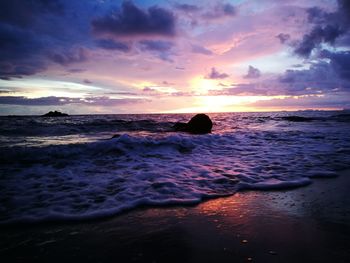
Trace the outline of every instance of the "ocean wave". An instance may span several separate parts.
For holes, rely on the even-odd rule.
[[[114,138],[104,137],[94,141],[45,145],[0,146],[2,156],[0,160],[0,224],[19,222],[37,222],[49,220],[79,220],[96,218],[117,214],[136,207],[148,205],[193,204],[208,198],[230,195],[242,190],[264,190],[292,188],[310,184],[314,178],[336,177],[336,170],[350,167],[350,142],[348,138],[348,124],[343,122],[333,126],[326,122],[294,123],[279,121],[277,125],[253,122],[240,116],[230,115],[224,121],[219,114],[215,120],[216,129],[212,134],[200,135],[191,135],[184,133],[163,132],[155,133],[139,133],[121,132]],[[164,116],[158,122],[166,123]],[[151,126],[155,123],[149,122]]]

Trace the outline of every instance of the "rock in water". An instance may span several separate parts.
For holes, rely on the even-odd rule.
[[[51,111],[47,113],[41,116],[45,117],[63,117],[68,116],[68,114],[59,112],[60,111]]]
[[[203,134],[210,133],[213,125],[211,119],[205,114],[198,114],[191,118],[191,120],[187,123],[182,123],[180,122],[175,124],[173,128],[177,131],[182,131],[191,133],[196,134]]]
[[[212,128],[212,122],[210,118],[205,114],[198,114],[191,118],[191,120],[187,123],[189,132],[196,134],[201,134],[210,133]]]

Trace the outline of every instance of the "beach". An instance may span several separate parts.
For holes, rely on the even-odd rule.
[[[337,178],[314,180],[312,185],[291,190],[269,191],[248,191],[240,192],[228,197],[208,200],[198,205],[192,206],[144,207],[119,215],[104,219],[84,222],[69,222],[2,226],[0,258],[2,262],[71,262],[75,261],[92,262],[293,262],[350,262],[350,200],[348,190],[350,186],[350,169],[339,173]]]

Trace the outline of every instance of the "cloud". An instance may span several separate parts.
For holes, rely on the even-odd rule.
[[[237,84],[231,85],[231,87],[230,88],[226,88],[219,90],[211,90],[209,91],[209,95],[216,96],[262,96],[275,95],[270,86],[263,83],[250,83],[248,84]]]
[[[70,12],[66,12],[66,5],[68,2],[64,0],[59,1],[55,0],[50,1],[44,0],[15,0],[13,1],[0,1],[0,78],[9,80],[13,78],[19,78],[25,76],[32,75],[47,70],[53,62],[66,65],[72,62],[78,62],[85,61],[83,51],[73,54],[73,51],[65,51],[74,49],[73,47],[87,45],[89,36],[83,34],[82,22],[70,16]],[[74,20],[74,26],[70,23]]]
[[[223,79],[228,77],[229,75],[225,73],[221,73],[217,71],[215,67],[213,67],[212,69],[211,67],[211,71],[206,77],[206,78],[211,79]]]
[[[323,27],[322,26],[318,26],[314,27],[310,33],[304,35],[302,39],[295,47],[295,48],[294,52],[298,55],[303,56],[301,57],[306,57],[310,56],[311,52],[322,43],[334,44],[334,41],[345,32],[337,25],[327,25]]]
[[[246,75],[243,77],[248,79],[251,78],[259,78],[261,74],[260,70],[257,68],[252,67],[254,66],[249,65],[248,71]]]
[[[0,94],[2,94],[15,93],[9,89],[0,89]]]
[[[349,5],[349,1],[345,0],[338,0],[338,9],[334,12],[327,12],[317,7],[310,8],[306,10],[308,17],[308,22],[312,25],[311,30],[302,37],[302,39],[293,44],[295,54],[296,54],[302,57],[308,57],[311,55],[312,51],[318,48],[323,44],[334,45],[339,38],[348,36],[350,27],[350,20],[349,16],[350,10]]]
[[[332,63],[328,63],[323,61],[316,63],[312,64],[309,69],[297,70],[287,70],[284,74],[279,77],[279,81],[284,89],[284,94],[289,95],[321,94],[331,93],[349,89],[349,82],[345,80],[341,80],[338,75]]]
[[[339,109],[346,108],[350,106],[350,100],[346,95],[344,98],[344,94],[337,94],[339,95],[323,96],[310,95],[308,96],[300,96],[296,98],[295,97],[279,98],[268,100],[262,100],[246,105],[248,106],[270,108],[275,108],[279,109],[284,108],[284,109],[289,108],[293,109],[298,108],[308,109],[309,108],[323,108],[327,109],[334,108]]]
[[[86,49],[80,47],[80,48],[73,49],[69,51],[55,52],[51,52],[53,53],[49,54],[49,58],[54,62],[61,65],[65,66],[74,63],[83,62],[87,60],[88,56],[88,53]]]
[[[332,52],[325,50],[323,50],[320,54],[321,59],[322,58],[326,58],[330,59],[330,65],[332,68],[338,75],[342,79],[350,81],[350,51],[346,51]]]
[[[85,79],[84,78],[83,83],[88,84],[92,84],[93,82],[87,79]]]
[[[197,12],[201,10],[201,8],[195,5],[189,4],[182,4],[176,3],[175,6],[175,8],[184,12],[192,13]]]
[[[218,3],[213,7],[212,6],[211,10],[205,13],[204,13],[203,17],[207,19],[216,19],[224,17],[232,17],[236,16],[237,12],[236,8],[232,5],[229,3]]]
[[[192,53],[194,53],[206,55],[213,55],[213,52],[210,50],[202,46],[196,45],[191,45],[192,50],[191,48]]]
[[[49,0],[51,1],[43,0],[38,0],[34,1],[30,0],[12,0],[10,1],[2,0],[0,4],[0,22],[16,25],[24,28],[29,27],[33,24],[38,17],[40,15],[48,13],[59,15],[62,15],[64,12],[64,8],[60,1],[56,0]]]
[[[153,88],[149,87],[145,87],[141,90],[144,92],[152,92],[157,91]]]
[[[11,25],[5,24],[0,23],[0,34],[1,38],[0,43],[0,78],[5,79],[9,79],[13,77],[19,77],[25,75],[31,75],[43,70],[47,67],[44,64],[38,56],[42,47],[42,42],[38,41],[33,33],[17,27]]]
[[[156,6],[149,7],[146,11],[134,5],[132,1],[124,1],[120,10],[100,18],[98,18],[92,21],[92,25],[95,33],[105,33],[116,36],[156,35],[161,36],[174,36],[176,32],[175,28],[176,20],[172,12]]]
[[[22,96],[0,96],[0,104],[7,105],[11,105],[34,106],[56,106],[72,104],[90,105],[97,106],[113,106],[122,104],[137,103],[144,102],[144,99],[128,98],[116,99],[105,96],[91,97],[78,98],[60,97],[55,97],[55,96],[35,98],[29,98]]]
[[[290,41],[290,35],[288,34],[281,33],[276,36],[280,41],[282,45],[283,44],[287,42],[289,39]]]
[[[67,72],[72,73],[80,73],[86,71],[86,69],[74,68],[72,69],[68,69]]]
[[[169,41],[159,40],[143,40],[138,42],[142,51],[146,51],[150,52],[154,54],[160,59],[164,61],[171,62],[173,62],[172,58],[170,57],[175,54],[170,50],[172,49],[174,45],[173,43]]]
[[[113,40],[114,39],[101,39],[96,41],[97,46],[104,49],[109,50],[116,50],[124,52],[127,52],[131,50],[130,44]]]
[[[350,98],[349,94],[350,90],[350,52],[340,52],[332,53],[328,52],[322,55],[330,61],[320,61],[312,63],[308,69],[288,69],[282,74],[257,82],[233,84],[220,90],[210,90],[208,95],[245,96],[291,96],[320,95],[327,95],[327,96],[339,93],[347,94]]]
[[[139,42],[143,50],[159,51],[163,52],[165,51],[169,51],[174,45],[173,43],[169,41],[157,40],[143,40]]]

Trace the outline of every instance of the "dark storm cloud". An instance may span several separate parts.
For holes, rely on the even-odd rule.
[[[259,78],[261,74],[260,70],[258,68],[252,67],[254,66],[249,65],[248,71],[246,75],[243,77],[248,79],[251,78]]]
[[[341,91],[345,91],[349,89],[350,85],[349,79],[343,78],[342,79],[341,74],[345,74],[345,77],[348,76],[346,72],[349,70],[349,64],[345,59],[344,61],[345,57],[338,58],[338,57],[329,63],[322,61],[312,64],[309,69],[297,70],[287,70],[284,74],[279,77],[279,81],[281,85],[285,90],[285,94],[290,95],[320,94],[323,94]]]
[[[49,54],[49,58],[54,62],[61,65],[65,66],[74,63],[83,62],[87,60],[88,56],[87,51],[83,48],[78,48],[69,51],[55,52]]]
[[[295,70],[288,69],[284,74],[279,77],[279,82],[285,87],[288,94],[300,94],[325,93],[336,91],[345,91],[350,89],[350,51],[336,52],[331,52],[324,49],[318,57],[329,60],[329,62],[324,61],[320,61],[312,64],[309,69]]]
[[[321,51],[320,56],[322,58],[326,58],[330,59],[330,65],[332,68],[338,75],[341,79],[348,80],[350,81],[350,51],[346,51],[332,52],[326,50],[322,50],[324,51]]]
[[[37,53],[37,49],[42,48],[42,44],[36,37],[32,32],[17,27],[9,24],[0,23],[0,60],[3,61],[9,59],[17,59],[27,55],[31,56],[32,55]]]
[[[47,69],[53,63],[58,63],[65,66],[71,63],[83,62],[87,59],[86,50],[83,46],[89,46],[89,36],[84,34],[83,23],[77,19],[72,14],[74,10],[67,11],[65,6],[69,3],[71,8],[75,8],[75,4],[66,0],[20,0],[6,1],[0,0],[0,78],[9,80],[13,78],[36,74]],[[85,26],[91,26],[87,21]],[[74,27],[72,24],[74,19]]]
[[[118,99],[110,98],[105,96],[93,97],[76,98],[62,97],[55,97],[55,96],[35,98],[29,98],[22,96],[0,96],[0,104],[9,105],[37,106],[56,106],[72,104],[78,104],[96,106],[113,106],[122,104],[135,103],[143,102],[143,99],[134,99],[128,98]]]
[[[0,79],[7,80],[9,80],[15,77],[19,78],[23,76],[29,76],[45,70],[46,68],[45,64],[40,61],[23,61],[19,64],[13,63],[8,63],[8,64],[0,62]]]
[[[212,69],[211,67],[211,71],[206,77],[206,78],[211,79],[223,79],[228,77],[229,75],[225,73],[221,73],[217,71],[215,67],[213,67]]]
[[[27,27],[31,26],[34,21],[39,17],[37,16],[47,13],[59,14],[60,15],[64,13],[64,8],[61,2],[57,0],[0,0],[0,22],[10,24],[16,25],[22,27]]]
[[[0,23],[0,78],[5,79],[9,79],[13,77],[19,77],[25,75],[31,75],[36,73],[46,68],[44,64],[38,57],[39,50],[42,48],[42,43],[35,36],[32,32],[23,29],[18,27],[14,26],[8,24]]]
[[[337,25],[327,25],[323,27],[321,26],[317,26],[313,28],[311,32],[303,36],[303,39],[296,45],[295,52],[297,54],[304,57],[308,57],[314,49],[320,45],[322,43],[334,44],[334,41],[341,35],[345,32],[342,28]]]
[[[104,49],[109,50],[116,50],[124,52],[126,52],[130,51],[131,48],[129,43],[119,42],[121,41],[116,41],[112,39],[101,39],[96,41],[97,46]]]
[[[332,14],[327,12],[322,9],[318,7],[311,7],[313,8],[309,8],[306,10],[308,17],[308,22],[310,23],[321,24],[327,22],[327,20],[332,19]]]
[[[271,79],[262,81],[242,84],[233,84],[229,87],[225,87],[220,90],[213,90],[209,91],[209,95],[224,95],[228,96],[232,95],[239,96],[276,96],[280,95],[295,96],[313,95],[334,94],[341,92],[345,95],[342,96],[349,96],[350,86],[350,52],[345,52],[331,53],[327,51],[322,56],[330,61],[323,61],[315,62],[307,69],[288,69],[282,74]]]
[[[308,21],[312,26],[311,30],[303,36],[301,40],[294,44],[295,52],[298,55],[304,57],[309,57],[312,51],[320,47],[320,45],[324,43],[334,45],[336,41],[341,38],[349,36],[350,22],[350,17],[349,19],[350,10],[349,5],[350,5],[348,0],[338,0],[338,9],[334,12],[330,13],[323,10],[317,7],[307,9]]]
[[[118,11],[97,19],[93,20],[92,24],[93,28],[96,33],[105,33],[117,36],[153,35],[170,36],[175,36],[175,17],[171,11],[155,6],[153,6],[145,10],[138,7],[131,1],[124,1],[121,6],[121,10]]]

